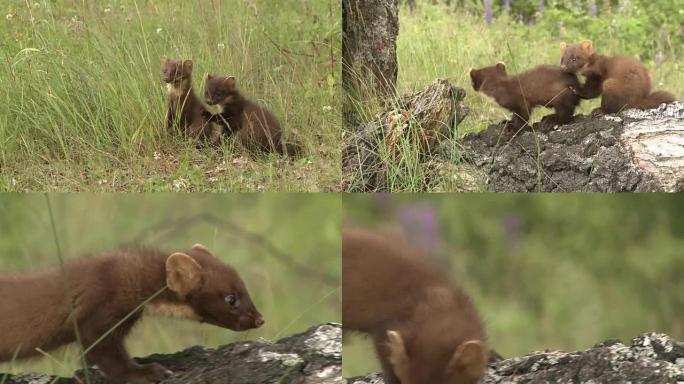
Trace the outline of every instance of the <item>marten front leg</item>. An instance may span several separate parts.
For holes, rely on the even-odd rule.
[[[529,119],[529,114],[526,109],[522,108],[516,108],[511,110],[513,114],[510,121],[505,125],[504,129],[509,130],[517,130],[521,128],[528,123]]]
[[[603,79],[599,75],[595,74],[588,74],[584,84],[577,88],[571,86],[570,89],[578,96],[583,99],[592,99],[597,97],[601,95]]]
[[[130,327],[125,324],[97,344],[87,353],[86,357],[89,363],[95,363],[107,376],[111,382],[119,384],[150,384],[157,383],[174,374],[159,364],[154,363],[141,365],[132,360],[125,349],[123,341],[125,335]],[[87,331],[82,335],[85,348],[87,348],[98,339],[101,333],[89,332]]]

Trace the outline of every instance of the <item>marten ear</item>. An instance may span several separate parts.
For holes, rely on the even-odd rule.
[[[209,80],[213,78],[213,77],[212,75],[208,73],[206,77],[207,80]]]
[[[225,78],[224,83],[227,87],[231,88],[235,88],[236,86],[236,79],[234,76],[230,76],[230,75]]]
[[[388,359],[393,369],[393,371],[397,377],[402,382],[408,382],[408,372],[409,362],[404,343],[400,334],[397,331],[389,330],[386,333],[388,340],[388,348],[389,352]]]
[[[488,358],[485,349],[484,343],[479,340],[471,340],[463,343],[457,347],[448,365],[448,369],[456,370],[464,373],[468,376],[474,378],[478,378],[482,376],[486,368]]]
[[[182,253],[174,253],[167,258],[166,265],[166,278],[167,286],[173,291],[184,297],[198,288],[202,280],[201,276],[202,268],[193,258],[186,254]]]
[[[561,42],[560,45],[561,54],[564,53],[565,49],[567,48],[567,44],[565,42]]]
[[[497,66],[495,67],[501,71],[505,71],[506,69],[505,63],[501,62],[499,62],[495,65]]]
[[[593,45],[591,41],[592,40],[586,40],[581,43],[581,48],[586,52],[590,54],[594,53],[593,49]]]
[[[184,70],[191,72],[193,68],[193,61],[191,60],[184,60],[183,62],[183,66]]]
[[[209,249],[209,248],[202,244],[198,243],[197,243],[193,245],[191,249],[203,252],[213,256],[213,255]]]

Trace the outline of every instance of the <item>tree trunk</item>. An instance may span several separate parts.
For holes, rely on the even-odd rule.
[[[358,110],[358,106],[370,97],[385,97],[394,93],[397,77],[396,41],[398,33],[398,0],[343,0],[343,41],[342,48],[343,70],[342,78],[343,88],[346,94],[343,110],[343,119],[346,127],[350,128],[356,126],[360,121]]]

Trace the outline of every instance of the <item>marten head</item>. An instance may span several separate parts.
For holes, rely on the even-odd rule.
[[[507,74],[505,64],[500,62],[495,65],[478,69],[472,69],[470,73],[473,89],[476,91],[480,91],[485,83],[490,82],[495,82],[507,77]]]
[[[223,105],[236,101],[239,97],[239,93],[237,87],[235,76],[221,76],[208,74],[205,84],[205,100],[207,104],[212,105],[220,104]]]
[[[561,54],[561,59],[560,66],[562,70],[567,72],[576,73],[586,66],[590,61],[590,59],[594,53],[592,42],[589,39],[581,43],[569,45],[563,42],[560,44]]]
[[[166,261],[166,279],[168,288],[177,294],[178,304],[189,306],[193,311],[199,321],[237,331],[241,331],[260,327],[265,322],[253,303],[245,285],[236,271],[212,255],[208,248],[200,244],[196,244],[188,253],[177,252],[170,255]]]
[[[386,352],[393,371],[402,384],[476,384],[484,375],[488,359],[488,355],[480,323],[474,312],[469,315],[463,312],[462,305],[444,306],[426,303],[424,309],[417,308],[416,317],[422,319],[415,323],[411,321],[399,327],[386,331]],[[450,300],[443,288],[434,290],[434,296],[444,296],[443,299]],[[462,316],[474,317],[464,322]],[[464,339],[463,334],[471,335]]]
[[[178,84],[185,80],[191,80],[193,64],[192,60],[174,60],[166,58],[161,58],[161,76],[163,81],[169,84]]]

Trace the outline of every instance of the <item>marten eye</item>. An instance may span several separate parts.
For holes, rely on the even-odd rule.
[[[234,294],[230,294],[225,297],[226,304],[227,303],[233,307],[237,307],[239,304],[239,302],[237,298]]]
[[[573,57],[572,60],[574,62],[578,61],[577,60],[577,57]]]

